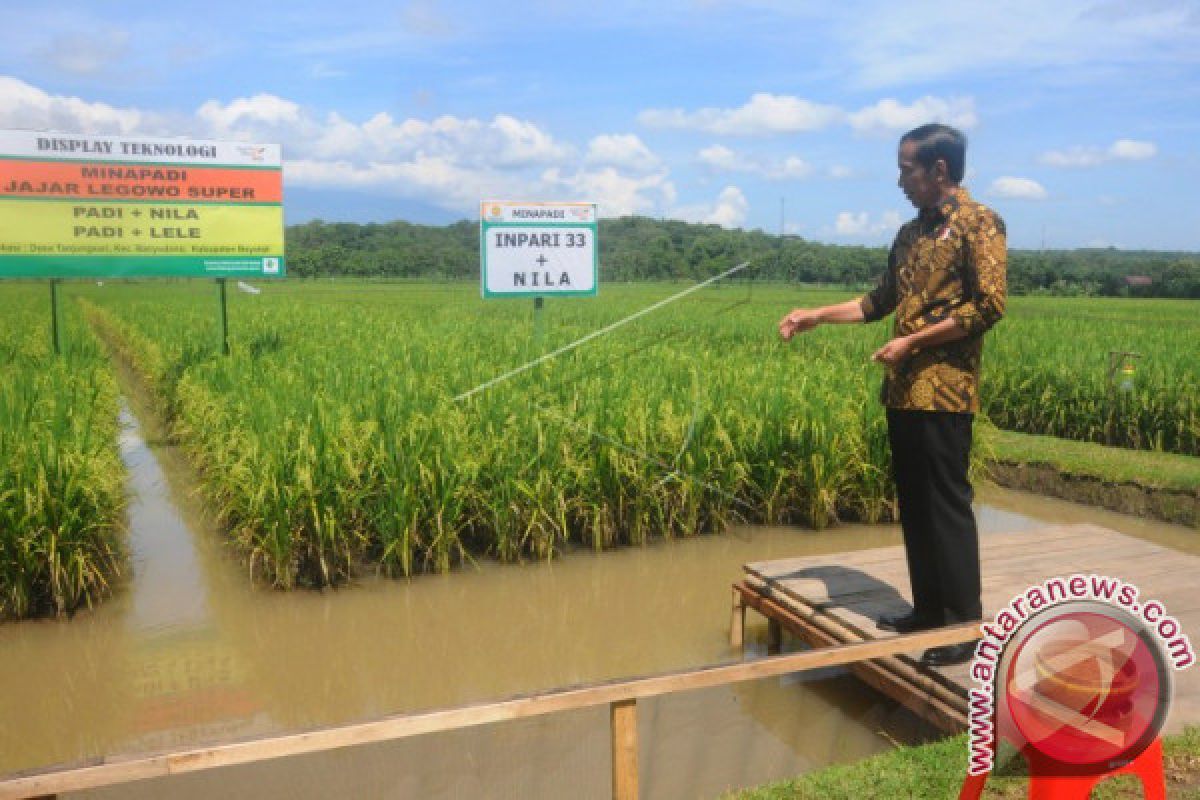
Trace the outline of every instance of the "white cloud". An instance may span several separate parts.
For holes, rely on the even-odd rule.
[[[520,120],[508,115],[501,114],[496,116],[490,124],[491,132],[499,136],[497,155],[500,164],[514,166],[549,163],[564,158],[570,154],[570,148],[555,141],[552,137],[530,122]]]
[[[718,225],[728,228],[741,227],[745,222],[749,209],[749,205],[742,191],[736,186],[730,185],[723,188],[712,205],[703,204],[679,207],[671,210],[671,216],[693,222]]]
[[[813,170],[809,164],[797,156],[788,156],[780,160],[770,160],[738,154],[729,148],[719,144],[715,144],[699,151],[697,157],[700,162],[714,171],[723,172],[737,172],[753,174],[771,180],[803,179],[812,174]]]
[[[783,161],[778,171],[773,173],[777,175],[782,179],[799,179],[809,176],[813,171],[811,166],[801,158],[794,156],[788,156]]]
[[[703,221],[707,223],[720,225],[729,228],[738,227],[744,223],[748,212],[748,202],[740,189],[735,186],[728,186],[722,190],[717,199],[716,205]]]
[[[649,171],[658,168],[661,162],[635,134],[611,134],[597,136],[590,140],[585,160],[588,164],[604,165],[640,171]]]
[[[303,124],[300,105],[272,94],[262,93],[252,97],[238,98],[224,105],[215,100],[208,100],[197,109],[196,116],[208,125],[213,133],[227,137],[262,127],[297,126]]]
[[[1011,199],[1019,199],[1038,200],[1045,199],[1048,195],[1045,189],[1037,182],[1031,179],[1019,177],[1004,176],[993,181],[990,188],[991,193],[999,197]]]
[[[855,111],[846,111],[836,106],[820,104],[795,96],[756,93],[741,108],[703,108],[693,111],[681,109],[646,109],[638,115],[639,122],[650,127],[694,130],[723,135],[772,135],[813,131],[844,124],[861,134],[885,134],[902,132],[927,122],[942,122],[962,128],[973,128],[978,122],[973,97],[940,98],[926,95],[908,104],[890,97]]]
[[[451,163],[483,169],[516,170],[560,163],[574,155],[573,147],[558,141],[532,122],[499,113],[489,121],[445,115],[429,120],[410,118],[398,121],[383,111],[358,124],[333,111],[323,118],[294,102],[268,93],[246,98],[238,98],[225,104],[210,99],[195,114],[215,138],[282,142],[288,156],[352,161],[361,164],[369,161],[388,162],[411,162],[419,158],[441,158]]]
[[[1042,163],[1052,166],[1074,168],[1092,167],[1116,160],[1144,160],[1154,157],[1157,153],[1157,146],[1152,142],[1127,139],[1119,139],[1106,148],[1091,146],[1075,146],[1062,150],[1054,150],[1043,153],[1039,159]]]
[[[744,164],[732,150],[720,144],[715,144],[701,150],[697,155],[701,163],[718,170],[731,171],[743,170]]]
[[[0,75],[0,127],[73,131],[101,134],[129,134],[135,132],[160,132],[162,119],[135,109],[120,108],[101,103],[91,103],[76,97],[50,94],[15,78]]]
[[[654,174],[644,175],[627,175],[608,165],[602,169],[582,170],[571,175],[563,175],[558,168],[547,169],[541,176],[542,185],[536,188],[542,192],[561,193],[565,190],[573,198],[597,203],[600,216],[609,217],[660,212],[675,202],[676,191],[665,170]]]
[[[852,63],[852,79],[861,86],[872,87],[919,84],[950,78],[959,82],[972,73],[1005,74],[1015,69],[1097,82],[1105,77],[1100,66],[1150,62],[1187,63],[1193,59],[1198,22],[1188,3],[1121,3],[1098,0],[1012,0],[1006,3],[964,3],[948,5],[938,0],[913,0],[903,3],[868,0],[858,4],[831,8],[826,12],[841,67],[842,55]]]
[[[628,176],[612,165],[578,172],[565,180],[557,170],[553,182],[544,178],[548,168],[560,169],[576,152],[531,121],[500,113],[489,120],[444,116],[428,120],[412,118],[397,121],[384,112],[357,123],[335,112],[322,116],[290,99],[265,93],[223,101],[213,99],[201,104],[192,115],[173,117],[51,94],[11,77],[0,76],[0,127],[46,129],[103,134],[186,135],[195,138],[280,142],[284,147],[286,179],[290,185],[365,189],[412,197],[461,213],[473,212],[481,196],[527,197],[571,195],[601,202],[606,213],[636,213],[669,207],[675,200],[674,188],[664,167],[651,174]],[[635,137],[598,137],[592,154],[638,162],[644,174],[657,161]]]
[[[346,77],[349,73],[345,70],[330,66],[327,62],[319,61],[310,67],[310,76],[316,79],[332,79]]]
[[[1108,152],[1112,158],[1126,160],[1144,160],[1154,157],[1157,153],[1157,146],[1151,142],[1140,141],[1125,139],[1119,139],[1110,146]]]
[[[973,99],[968,97],[959,97],[944,99],[931,96],[924,96],[906,106],[893,98],[885,98],[872,105],[848,114],[849,125],[858,133],[881,134],[902,133],[925,123],[938,122],[964,129],[973,128],[978,122]]]
[[[893,232],[903,223],[900,214],[894,211],[886,211],[877,219],[873,220],[868,212],[862,211],[858,212],[842,211],[837,214],[834,225],[834,232],[840,236],[851,237],[876,237],[882,234]]]
[[[444,37],[456,33],[456,28],[451,17],[442,10],[438,8],[438,4],[429,0],[414,0],[406,6],[401,15],[404,28],[407,32],[429,37]]]
[[[502,196],[511,183],[494,174],[489,175],[465,169],[443,158],[422,156],[408,162],[354,164],[347,161],[326,161],[306,159],[288,160],[283,164],[287,184],[299,186],[390,190],[406,196],[427,197],[443,207],[462,210],[473,208],[482,196]]]
[[[834,165],[828,168],[828,176],[835,179],[846,179],[851,177],[854,175],[854,171],[850,167],[843,165]]]
[[[66,33],[56,36],[47,43],[34,51],[34,56],[63,72],[79,76],[92,76],[100,73],[126,59],[129,54],[130,33],[123,30],[91,31],[85,34],[75,33]]]
[[[839,121],[843,113],[837,107],[816,103],[793,96],[755,93],[746,104],[734,109],[704,108],[690,112],[680,109],[650,109],[642,111],[637,118],[642,124],[656,128],[693,129],[721,135],[755,135],[792,133],[823,129]]]
[[[1089,167],[1103,163],[1106,159],[1104,151],[1098,148],[1073,147],[1066,150],[1044,152],[1039,159],[1043,163],[1051,166],[1064,167]]]

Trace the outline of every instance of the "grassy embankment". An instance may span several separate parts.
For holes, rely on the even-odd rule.
[[[989,460],[987,475],[1003,486],[1031,491],[1121,512],[1152,517],[1179,524],[1200,527],[1200,458],[1169,453],[1139,451],[1037,435],[998,430],[989,426],[981,429],[982,447]]]
[[[731,794],[726,800],[861,800],[865,798],[909,798],[913,800],[952,800],[957,797],[965,775],[967,746],[965,736],[960,735],[922,746],[901,748],[852,764],[829,767],[789,780],[770,784]],[[1164,739],[1164,757],[1168,796],[1174,800],[1200,800],[1200,728],[1190,728],[1185,733]],[[1013,756],[1005,758],[1002,750],[999,772],[989,778],[984,797],[988,800],[1018,800],[1027,796],[1028,786],[1023,759]],[[1139,781],[1127,775],[1104,781],[1091,795],[1096,800],[1132,800],[1143,797]]]

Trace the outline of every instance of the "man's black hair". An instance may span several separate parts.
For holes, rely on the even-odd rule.
[[[944,159],[947,165],[949,181],[957,185],[963,180],[965,165],[965,154],[967,142],[965,135],[957,129],[943,124],[931,123],[915,128],[902,136],[900,142],[911,141],[916,144],[915,161],[927,169],[931,169],[938,159]]]

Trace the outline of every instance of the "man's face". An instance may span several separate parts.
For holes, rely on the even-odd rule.
[[[898,153],[898,164],[899,172],[898,185],[912,204],[918,209],[935,208],[941,199],[941,186],[935,175],[937,164],[928,169],[919,164],[916,160],[917,143],[911,141],[904,141],[900,145]]]

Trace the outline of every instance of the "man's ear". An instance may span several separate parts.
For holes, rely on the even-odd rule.
[[[949,177],[948,166],[946,160],[938,158],[935,162],[933,169],[934,176],[939,184],[949,183]]]

